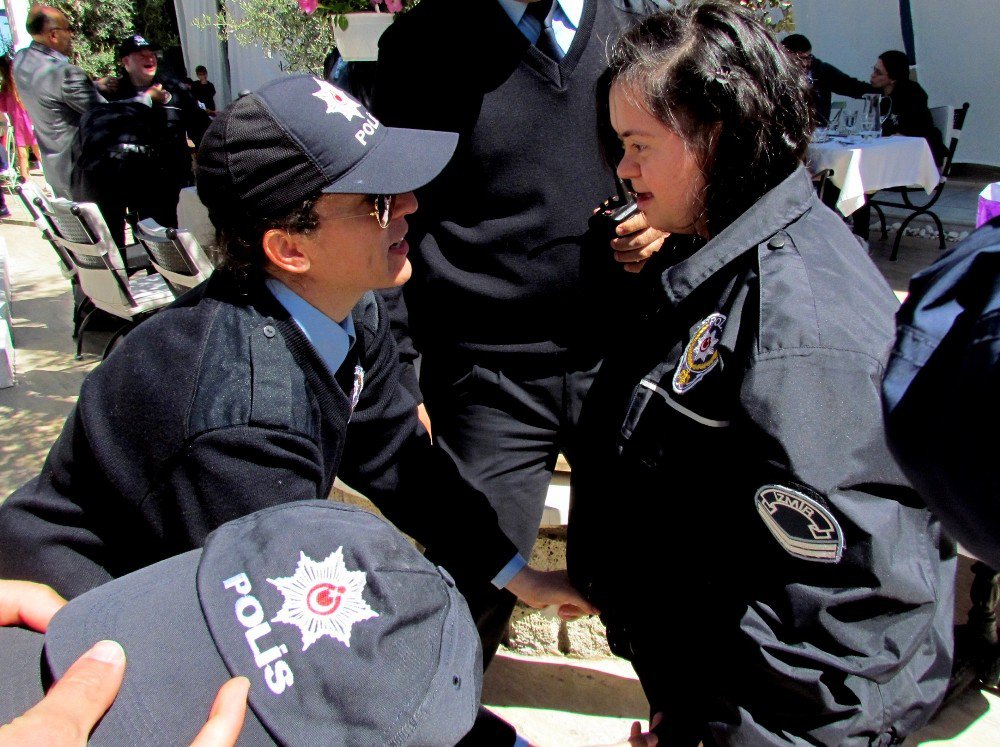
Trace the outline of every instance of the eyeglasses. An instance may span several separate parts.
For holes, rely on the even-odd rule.
[[[391,218],[395,195],[393,194],[377,194],[372,196],[374,200],[374,204],[375,210],[367,213],[361,213],[352,215],[338,216],[327,220],[336,220],[366,216],[370,216],[375,217],[380,227],[383,229],[387,228]]]
[[[69,27],[51,27],[47,30],[51,32],[54,31],[64,31],[70,34],[74,34],[75,33],[73,29]]]

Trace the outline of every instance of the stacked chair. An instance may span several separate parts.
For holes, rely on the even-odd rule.
[[[121,337],[143,320],[173,301],[175,296],[161,275],[137,273],[133,269],[132,255],[142,247],[119,249],[113,240],[101,213],[94,203],[78,203],[59,198],[51,200],[40,198],[32,201],[45,222],[46,237],[56,247],[62,261],[68,260],[69,272],[93,307],[77,325],[77,359],[82,358],[82,345],[88,322],[97,309],[122,321],[107,344],[102,357],[106,357]],[[148,265],[148,260],[142,251],[142,263]],[[123,256],[127,258],[129,269],[124,265]]]
[[[199,243],[190,232],[175,228],[161,226],[152,219],[144,219],[136,224],[133,232],[136,239],[145,250],[153,268],[165,281],[176,297],[198,285],[208,278],[214,269],[212,263]]]

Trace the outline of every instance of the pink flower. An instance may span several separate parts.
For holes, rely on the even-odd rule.
[[[402,0],[370,0],[372,6],[377,9],[379,5],[384,4],[389,12],[395,13],[403,11],[403,4]]]
[[[311,14],[317,10],[318,4],[318,0],[298,0],[298,4],[301,10],[307,14]]]

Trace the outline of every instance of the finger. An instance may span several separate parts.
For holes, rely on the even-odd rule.
[[[230,747],[236,744],[245,719],[250,682],[247,677],[234,677],[225,683],[220,689],[211,708],[208,720],[192,743],[192,747]]]
[[[641,260],[643,261],[636,262],[629,264],[624,264],[623,268],[626,272],[635,273],[640,272],[647,262],[649,260]]]
[[[49,622],[56,612],[66,604],[66,600],[50,587],[45,585],[31,582],[1,580],[0,585],[0,626],[16,625],[25,626],[39,632],[45,632]]]
[[[571,604],[567,603],[559,606],[558,615],[561,619],[569,621],[575,620],[585,616],[598,614],[597,609],[588,604],[583,605]]]
[[[663,718],[663,712],[658,712],[654,714],[650,721],[650,730],[654,729],[662,722]]]
[[[24,715],[46,725],[55,725],[82,743],[113,702],[120,688],[125,669],[125,652],[117,642],[105,640],[98,643],[80,657],[52,687],[44,699]]]
[[[660,232],[653,229],[647,229],[642,231],[613,239],[611,245],[615,252],[619,253],[633,251],[644,251],[647,257],[659,250],[663,243],[665,236]]]
[[[624,236],[644,230],[649,227],[644,213],[640,212],[636,212],[626,220],[621,222],[617,227],[616,232],[618,236]]]

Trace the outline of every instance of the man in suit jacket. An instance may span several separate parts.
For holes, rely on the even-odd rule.
[[[71,53],[73,32],[65,15],[56,8],[45,5],[32,7],[25,26],[34,41],[16,55],[13,62],[14,78],[24,104],[34,124],[46,178],[56,196],[70,198],[70,180],[74,143],[81,118],[100,98],[94,84],[80,67],[70,63],[68,57]]]

